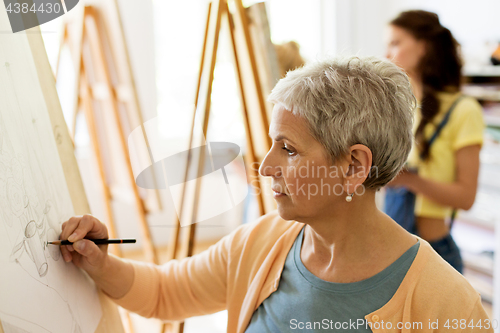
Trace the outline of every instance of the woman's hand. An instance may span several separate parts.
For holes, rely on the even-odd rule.
[[[106,226],[92,215],[75,216],[63,223],[60,238],[62,240],[68,240],[74,244],[72,245],[61,246],[61,252],[66,262],[72,261],[76,266],[81,268],[86,271],[95,282],[97,286],[109,296],[113,298],[120,298],[126,294],[131,288],[134,278],[134,270],[132,264],[113,255],[108,256],[107,249],[108,245],[98,245],[87,239],[108,239],[108,232]]]
[[[405,168],[403,168],[393,180],[386,185],[390,187],[403,186],[409,189],[418,175],[412,172]]]
[[[403,186],[415,194],[420,194],[433,201],[441,205],[466,210],[470,209],[474,203],[477,190],[481,145],[477,144],[461,148],[455,153],[456,163],[456,180],[450,183],[424,178],[405,169],[402,170],[387,186]]]
[[[106,226],[92,215],[75,216],[63,223],[60,238],[62,240],[69,240],[74,245],[61,245],[61,252],[66,262],[72,261],[76,266],[81,268],[87,272],[93,278],[99,278],[104,272],[107,259],[108,259],[107,250],[108,245],[98,245],[87,239],[108,239],[108,232]]]

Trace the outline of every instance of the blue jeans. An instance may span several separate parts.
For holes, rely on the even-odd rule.
[[[459,272],[463,274],[463,263],[458,246],[457,246],[452,237],[450,233],[448,235],[441,239],[435,241],[429,242],[429,243],[437,253]]]
[[[385,187],[385,195],[384,212],[405,229],[411,233],[416,234],[416,227],[414,210],[415,210],[416,195],[404,187]]]

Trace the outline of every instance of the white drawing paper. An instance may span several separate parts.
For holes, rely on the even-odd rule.
[[[100,303],[93,282],[71,263],[64,262],[58,246],[46,245],[47,241],[58,239],[62,223],[74,214],[72,203],[70,198],[49,117],[26,34],[34,32],[9,33],[10,28],[5,11],[0,7],[0,318],[5,332],[36,332],[89,333],[95,331],[102,315]]]

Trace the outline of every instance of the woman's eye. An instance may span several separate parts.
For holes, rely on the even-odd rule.
[[[289,156],[292,156],[296,153],[286,147],[287,146],[285,146],[281,148],[287,152]]]

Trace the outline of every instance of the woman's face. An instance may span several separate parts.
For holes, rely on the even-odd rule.
[[[305,222],[312,218],[326,214],[341,200],[345,201],[345,195],[342,178],[347,171],[348,163],[333,165],[328,161],[326,151],[322,145],[310,134],[306,120],[293,114],[277,103],[274,108],[269,133],[273,141],[272,146],[261,165],[259,171],[262,176],[272,177],[272,188],[280,216],[287,220],[297,220]]]
[[[424,41],[418,40],[405,29],[392,25],[389,26],[387,53],[386,57],[404,70],[410,75],[418,74],[418,65],[425,52],[425,45]]]

